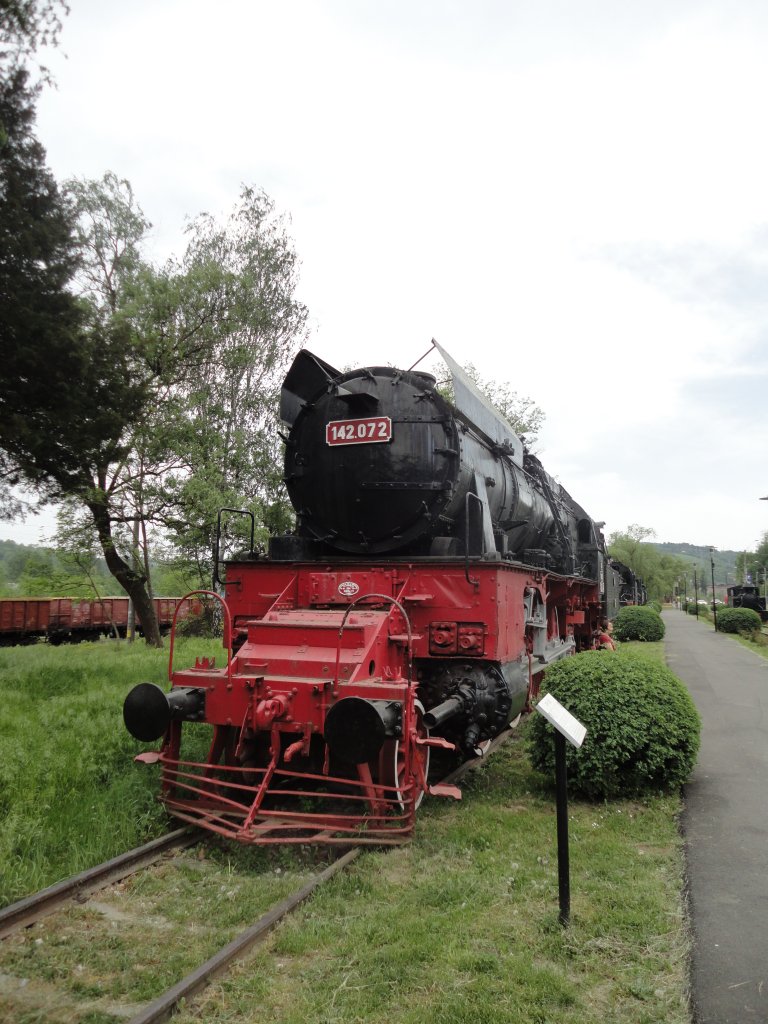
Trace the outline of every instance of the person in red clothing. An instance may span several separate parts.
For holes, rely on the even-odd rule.
[[[612,624],[609,620],[604,620],[596,631],[595,638],[595,645],[597,649],[606,650],[616,650],[616,645],[611,635],[612,631]]]

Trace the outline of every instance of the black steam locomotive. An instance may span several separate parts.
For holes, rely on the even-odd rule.
[[[163,738],[162,751],[141,758],[162,763],[164,802],[177,817],[246,843],[375,841],[402,842],[412,833],[416,808],[425,794],[459,797],[455,786],[436,785],[430,777],[430,752],[435,746],[461,760],[480,756],[528,708],[547,666],[568,655],[595,646],[602,621],[642,593],[626,568],[609,561],[598,525],[544,469],[451,357],[436,345],[452,374],[453,399],[443,397],[429,373],[376,366],[341,373],[306,350],[298,354],[283,384],[280,415],[286,426],[285,482],[296,513],[296,532],[271,538],[266,557],[252,553],[227,563],[224,608],[227,667],[205,663],[173,672],[171,695],[143,683],[126,699],[126,724],[139,739]],[[184,721],[207,722],[213,729],[207,761],[191,765],[180,747]]]

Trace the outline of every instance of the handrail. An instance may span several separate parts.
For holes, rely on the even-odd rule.
[[[480,512],[481,518],[480,520],[481,530],[483,521],[484,509],[483,503],[479,496],[469,490],[465,496],[465,577],[468,583],[479,589],[479,579],[469,576],[469,535],[470,531],[469,520],[469,502],[471,498],[477,501],[480,506]]]
[[[170,640],[168,679],[172,682],[173,674],[173,660],[175,641],[175,633],[178,614],[184,601],[196,595],[204,595],[216,598],[224,608],[226,627],[226,633],[230,640],[230,646],[226,647],[228,655],[227,672],[227,685],[231,687],[231,668],[232,658],[231,654],[232,626],[231,613],[223,598],[213,590],[193,590],[180,598],[175,608],[171,627]]]
[[[396,599],[388,595],[377,593],[370,593],[361,596],[352,601],[344,612],[338,635],[333,691],[334,695],[338,692],[341,640],[347,619],[353,609],[362,601],[373,598],[386,601],[397,608],[402,614],[406,624],[408,640],[407,645],[408,658],[407,665],[407,683],[410,688],[412,681],[412,629],[408,615],[403,605]]]
[[[251,520],[250,553],[253,554],[254,550],[255,524],[255,517],[253,511],[227,507],[219,508],[217,519],[217,526],[214,550],[214,559],[212,584],[214,588],[223,582],[219,576],[219,567],[220,561],[219,557],[220,547],[222,512],[228,512],[243,516],[249,516]]]

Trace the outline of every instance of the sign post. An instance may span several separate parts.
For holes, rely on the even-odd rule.
[[[581,747],[586,733],[586,727],[580,722],[550,694],[546,694],[536,705],[536,711],[543,715],[555,728],[556,805],[557,813],[558,867],[559,897],[559,920],[562,926],[568,926],[570,918],[570,889],[569,866],[568,821],[566,751],[566,739],[577,748]]]

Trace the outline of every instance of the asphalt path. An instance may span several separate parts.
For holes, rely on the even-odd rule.
[[[732,637],[714,632],[713,624],[676,610],[666,610],[663,615],[666,626],[665,647],[667,664],[687,686],[702,718],[701,747],[697,765],[684,793],[685,798],[682,825],[686,849],[690,909],[694,941],[691,984],[695,1024],[741,1024],[768,1021],[768,661],[747,649]]]

